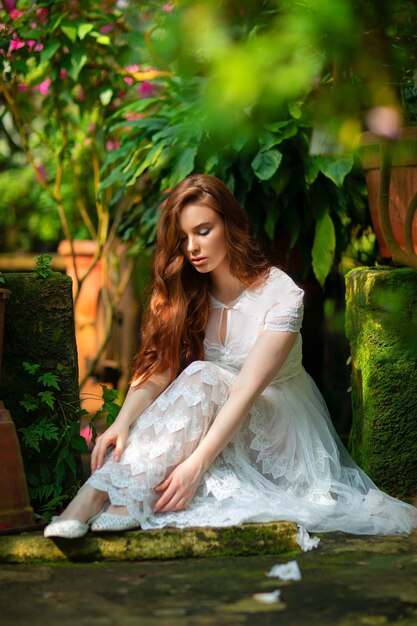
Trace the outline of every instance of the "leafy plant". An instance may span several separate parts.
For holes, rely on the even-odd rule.
[[[89,413],[81,408],[65,402],[62,397],[59,376],[51,372],[43,371],[39,364],[23,362],[22,367],[28,374],[37,380],[39,392],[30,394],[25,393],[20,403],[31,417],[31,423],[27,426],[19,428],[24,457],[26,461],[26,473],[30,498],[37,512],[47,517],[67,500],[74,496],[80,485],[82,474],[78,455],[88,453],[86,439],[80,435],[80,420]],[[117,391],[108,389],[103,384],[103,406],[96,413],[92,420],[92,426],[95,440],[96,432],[94,423],[101,418],[108,426],[115,418],[121,407],[115,402]]]
[[[35,256],[36,264],[37,265],[33,268],[33,272],[38,276],[44,279],[49,277],[53,272],[50,266],[51,266],[52,257],[46,254],[43,254]]]

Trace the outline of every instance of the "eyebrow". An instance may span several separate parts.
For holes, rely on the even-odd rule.
[[[210,222],[204,222],[195,226],[192,230],[195,231],[203,227],[208,226],[212,226],[214,225]],[[180,232],[183,234],[185,234],[184,231],[183,232],[180,228]]]

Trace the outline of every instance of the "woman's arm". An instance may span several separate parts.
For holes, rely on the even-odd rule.
[[[292,332],[280,332],[264,330],[256,340],[230,392],[227,400],[218,413],[209,430],[199,445],[186,461],[173,470],[167,481],[156,489],[166,491],[155,506],[154,512],[185,509],[194,495],[202,476],[239,429],[246,418],[254,401],[270,383],[284,364],[296,340],[298,333]]]
[[[154,375],[143,383],[135,385],[135,380],[131,385],[127,394],[125,400],[115,421],[103,434],[97,437],[96,444],[92,452],[91,459],[91,471],[93,472],[97,469],[102,466],[107,449],[110,445],[114,445],[113,459],[118,462],[126,444],[129,428],[134,421],[142,414],[167,386],[170,378],[168,370],[162,374],[158,374]]]

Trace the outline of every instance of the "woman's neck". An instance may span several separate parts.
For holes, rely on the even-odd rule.
[[[237,278],[231,274],[229,267],[218,267],[210,273],[211,283],[209,290],[215,298],[222,302],[226,303],[233,300],[239,296],[243,289],[243,286]]]

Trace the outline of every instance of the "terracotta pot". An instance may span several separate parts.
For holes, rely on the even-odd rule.
[[[396,144],[392,163],[389,206],[390,212],[390,218],[394,235],[401,248],[405,251],[404,234],[404,224],[407,208],[411,199],[417,191],[417,128],[404,128],[402,134],[402,139]],[[380,177],[380,163],[381,141],[379,137],[370,132],[364,132],[361,137],[360,155],[365,172],[368,191],[369,205],[372,222],[378,242],[379,251],[381,258],[391,258],[391,253],[387,246],[383,236],[378,213],[378,193]],[[415,216],[413,223],[413,236],[414,248],[417,254],[417,217]]]
[[[0,401],[0,456],[1,462],[0,483],[0,530],[12,530],[34,526],[33,510],[29,503],[29,499],[24,469],[19,442],[17,436],[15,426],[10,414]],[[0,288],[0,374],[2,360],[5,306],[6,299],[12,294],[9,290]]]

